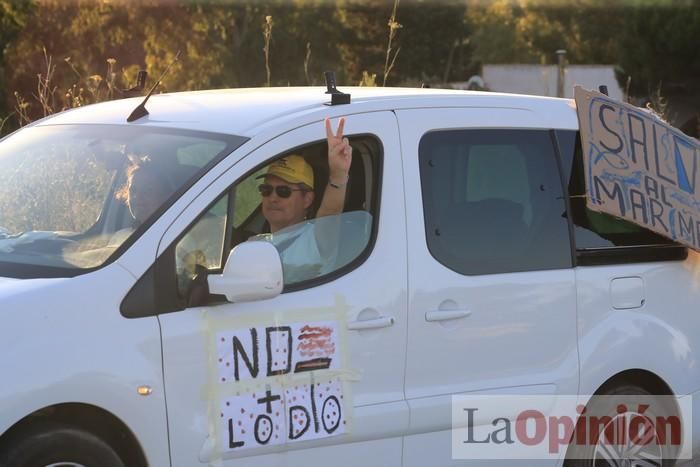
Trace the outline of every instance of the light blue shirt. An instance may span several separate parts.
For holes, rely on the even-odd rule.
[[[335,264],[335,252],[327,257],[323,257],[319,251],[315,235],[315,221],[306,221],[286,228],[272,234],[262,234],[254,238],[259,239],[264,239],[272,242],[278,249],[282,263],[285,284],[290,284],[317,277],[332,271]]]

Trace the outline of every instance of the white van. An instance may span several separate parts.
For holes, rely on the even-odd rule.
[[[155,95],[147,102],[148,116],[126,122],[140,99],[126,99],[63,112],[21,129],[0,141],[0,465],[10,467],[63,466],[103,467],[360,466],[545,465],[545,461],[453,459],[451,407],[453,395],[583,395],[620,393],[685,396],[695,402],[700,392],[700,296],[698,254],[642,228],[586,209],[576,108],[570,100],[500,94],[422,89],[347,88],[352,102],[333,106],[321,87],[213,91]],[[329,182],[323,119],[344,117],[352,155],[343,213],[331,219],[337,247],[325,266],[286,263],[279,258],[283,242],[272,232],[262,213],[258,179],[275,159],[299,154],[314,168],[316,199]],[[129,182],[127,169],[134,160],[146,162],[166,181],[167,196],[146,219],[137,220],[121,194]],[[565,461],[565,448],[551,465],[619,465],[601,458]],[[665,453],[644,453],[636,465],[660,465]],[[315,217],[312,205],[304,224],[313,227],[329,219]]]

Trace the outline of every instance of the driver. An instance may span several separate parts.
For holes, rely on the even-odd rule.
[[[280,253],[285,272],[285,282],[294,282],[319,275],[324,272],[324,266],[332,264],[337,250],[339,220],[336,216],[342,213],[345,201],[349,170],[352,162],[352,149],[347,138],[342,136],[345,121],[342,117],[338,124],[337,131],[333,131],[330,119],[325,119],[325,125],[328,147],[329,180],[324,189],[322,200],[318,209],[315,222],[305,222],[308,210],[314,201],[315,182],[313,170],[303,157],[295,154],[283,157],[270,164],[265,174],[259,177],[265,179],[259,188],[262,199],[262,212],[270,227],[270,236]]]

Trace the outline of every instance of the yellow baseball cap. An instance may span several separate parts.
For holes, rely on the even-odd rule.
[[[278,177],[289,183],[303,183],[313,190],[314,186],[314,176],[312,167],[308,164],[304,158],[298,155],[290,155],[278,159],[268,166],[267,172],[263,175],[256,178],[262,178],[270,175]]]

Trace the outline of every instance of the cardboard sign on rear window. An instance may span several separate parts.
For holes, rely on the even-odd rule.
[[[630,221],[700,251],[700,189],[698,167],[700,155],[700,143],[671,126],[650,112],[643,109],[619,102],[602,94],[576,87],[574,92],[580,126],[587,195],[587,205],[589,209],[610,214]]]

